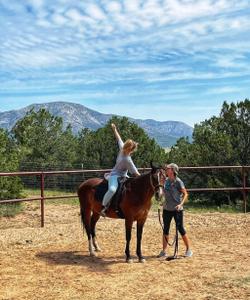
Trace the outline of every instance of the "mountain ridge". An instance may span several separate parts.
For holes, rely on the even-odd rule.
[[[76,133],[83,128],[88,128],[92,130],[96,130],[104,126],[112,116],[122,117],[122,115],[106,114],[90,109],[82,104],[59,101],[47,103],[35,104],[29,105],[20,109],[7,111],[0,111],[0,127],[10,130],[19,119],[23,118],[28,111],[34,107],[35,112],[41,108],[45,108],[52,114],[56,116],[62,117],[65,127],[69,124],[71,124],[73,132]],[[192,137],[193,128],[183,122],[175,121],[157,121],[153,119],[136,119],[128,117],[128,119],[144,129],[151,138],[155,138],[158,144],[164,147],[169,147],[175,144],[176,140],[182,137]]]

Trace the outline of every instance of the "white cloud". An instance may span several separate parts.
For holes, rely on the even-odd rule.
[[[52,19],[52,23],[53,22],[57,25],[61,25],[59,26],[66,24],[68,21],[69,20],[60,14],[53,14],[51,18]]]
[[[42,18],[40,19],[38,19],[36,23],[37,25],[42,27],[47,28],[51,27],[51,23],[47,20]]]
[[[243,89],[239,87],[231,87],[225,86],[227,87],[221,87],[210,89],[206,92],[209,94],[227,94],[238,93]]]
[[[74,23],[78,23],[84,20],[84,16],[82,14],[79,10],[75,8],[72,8],[68,10],[65,14],[67,17],[71,19],[71,21],[76,22]]]
[[[57,91],[65,88],[76,98],[75,87],[84,91],[91,87],[95,92],[85,93],[96,101],[100,97],[111,98],[114,102],[116,96],[146,99],[146,92],[152,96],[156,95],[159,101],[176,98],[178,102],[185,98],[189,99],[194,94],[210,93],[214,96],[229,95],[241,90],[248,91],[241,88],[242,79],[250,77],[249,50],[250,21],[248,14],[250,7],[249,2],[244,0],[119,0],[88,0],[82,1],[74,0],[44,1],[28,0],[23,2],[12,0],[11,2],[3,1],[0,17],[0,78],[2,91],[30,91],[40,89]],[[199,89],[199,84],[206,86]],[[182,85],[182,92],[178,85]]]
[[[109,2],[105,5],[106,10],[110,13],[117,14],[119,14],[121,11],[121,4],[119,2],[111,1]]]
[[[130,13],[133,12],[137,12],[140,8],[140,1],[138,0],[128,0],[124,1],[125,12],[126,11]]]
[[[106,17],[104,13],[101,9],[101,8],[94,4],[89,4],[88,6],[87,4],[86,10],[85,10],[88,15],[94,19],[100,20],[104,20]]]
[[[28,3],[32,5],[32,6],[38,10],[38,9],[42,8],[44,4],[44,0],[28,0]]]

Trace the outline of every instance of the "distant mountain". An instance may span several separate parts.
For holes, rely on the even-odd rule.
[[[33,107],[36,111],[41,108],[45,108],[52,114],[63,118],[65,128],[69,124],[71,124],[74,133],[76,133],[83,128],[88,128],[92,130],[96,130],[104,126],[113,115],[111,114],[103,114],[88,108],[82,105],[66,102],[50,102],[52,103],[37,104],[33,104],[21,109],[3,112],[0,112],[0,127],[10,130],[19,119],[23,118],[28,111]],[[145,120],[128,118],[129,120],[136,123],[147,132],[150,137],[155,139],[161,147],[169,147],[175,144],[176,140],[184,136],[192,137],[193,128],[183,122],[171,121],[166,121],[162,122],[149,119]]]
[[[134,122],[136,123],[147,132],[150,137],[155,138],[159,145],[163,147],[169,147],[175,144],[177,140],[181,137],[186,137],[187,135],[191,141],[192,139],[193,128],[190,126],[182,122],[174,121],[162,121],[164,122],[157,121],[150,119],[143,120],[135,119]]]
[[[74,133],[76,133],[83,128],[88,128],[94,130],[104,126],[107,122],[112,116],[112,114],[103,114],[88,108],[83,105],[65,102],[50,102],[52,103],[37,104],[33,104],[18,110],[7,111],[5,112],[0,112],[0,127],[10,130],[20,118],[23,118],[27,112],[34,108],[35,112],[42,108],[44,108],[52,114],[63,118],[65,128],[69,124],[71,124]]]

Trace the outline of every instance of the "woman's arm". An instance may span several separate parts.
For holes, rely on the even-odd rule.
[[[129,157],[128,160],[128,169],[131,174],[137,177],[138,176],[140,176],[140,174],[131,157]]]
[[[180,204],[176,206],[176,209],[179,210],[182,208],[188,197],[188,194],[186,189],[184,188],[182,188],[181,191],[183,195],[182,200]]]
[[[187,191],[184,187],[181,191],[183,195],[182,202],[181,200],[181,205],[185,205],[184,204],[186,201],[188,197],[188,195]]]
[[[121,139],[121,138],[118,132],[115,124],[113,123],[111,123],[111,126],[115,136],[117,140]]]
[[[113,123],[111,123],[111,126],[117,141],[119,146],[120,150],[122,149],[124,144],[117,129],[115,124]]]

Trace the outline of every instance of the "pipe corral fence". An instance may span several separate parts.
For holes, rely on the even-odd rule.
[[[0,200],[0,204],[14,203],[28,201],[40,201],[41,213],[41,227],[44,227],[45,221],[45,200],[63,199],[72,198],[76,198],[77,194],[68,195],[52,196],[45,196],[45,178],[49,176],[62,175],[82,174],[82,181],[88,178],[100,176],[107,172],[108,172],[112,169],[90,170],[86,170],[80,169],[82,170],[51,171],[45,171],[23,172],[4,172],[0,173],[0,177],[27,176],[35,176],[39,178],[40,193],[39,197],[22,198],[18,199],[12,199]],[[241,172],[241,186],[233,187],[211,187],[207,188],[203,187],[197,188],[189,188],[186,190],[190,193],[195,192],[222,192],[239,191],[242,193],[243,203],[243,210],[246,214],[247,208],[247,194],[250,188],[247,184],[247,172],[250,168],[250,166],[203,166],[201,167],[181,167],[178,169],[189,172],[191,171],[220,170],[230,169],[233,170],[237,170]],[[150,168],[137,168],[142,173],[150,170]],[[90,176],[94,174],[96,176]]]

